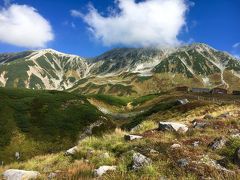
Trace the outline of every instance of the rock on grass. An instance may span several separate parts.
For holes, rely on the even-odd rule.
[[[9,180],[28,180],[37,179],[40,174],[39,172],[35,171],[29,171],[14,169],[8,169],[10,170],[6,170],[3,174],[4,179]]]

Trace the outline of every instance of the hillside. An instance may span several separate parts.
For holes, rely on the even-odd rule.
[[[9,54],[0,54],[0,86],[7,87],[22,87],[32,89],[65,90],[73,92],[88,94],[102,94],[104,93],[116,95],[142,95],[171,89],[177,86],[181,86],[186,85],[192,87],[208,87],[206,88],[221,87],[226,88],[230,91],[240,89],[240,62],[232,56],[224,52],[219,51],[205,44],[198,43],[190,45],[174,48],[165,49],[147,48],[126,48],[114,49],[97,57],[89,59],[85,59],[78,56],[61,53],[51,49]]]
[[[97,108],[90,104],[86,98],[79,95],[56,91],[35,91],[23,89],[18,89],[0,88],[0,161],[6,164],[10,162],[16,161],[14,156],[15,152],[21,152],[21,162],[35,156],[48,153],[53,153],[73,147],[78,141],[81,134],[86,131],[86,129],[96,123],[100,125],[92,128],[92,132],[95,134],[99,134],[114,127],[112,121],[107,119],[104,114],[100,112]]]
[[[27,102],[32,98],[33,94],[40,98],[47,96],[47,102],[52,102],[53,95],[59,102],[63,102],[64,97],[78,99],[85,102],[90,107],[94,107],[86,102],[86,98],[106,116],[117,124],[118,128],[113,131],[104,132],[101,136],[97,135],[90,135],[84,139],[75,143],[76,151],[69,155],[65,155],[66,148],[62,151],[54,151],[50,150],[42,155],[35,156],[30,159],[21,159],[16,163],[14,159],[10,163],[0,167],[0,174],[9,169],[19,169],[33,171],[38,171],[40,179],[76,179],[160,179],[158,178],[170,179],[239,179],[239,170],[240,160],[236,154],[236,150],[240,147],[239,134],[240,125],[239,122],[240,113],[239,108],[240,96],[226,95],[226,96],[178,92],[173,91],[159,94],[152,94],[140,97],[119,97],[107,95],[88,95],[84,97],[72,94],[52,91],[19,91],[19,94],[12,90],[12,91],[1,89],[1,94],[13,99],[10,104]],[[21,154],[29,145],[29,136],[27,142],[23,141],[17,146],[24,148],[19,150]],[[113,170],[105,171],[101,175],[97,175],[97,168],[110,168]],[[165,123],[175,122],[178,126],[160,126],[158,122]],[[47,148],[54,148],[56,144],[49,144],[45,141],[40,147],[44,145]],[[67,140],[69,131],[61,137],[61,144]],[[14,150],[8,154],[10,155],[19,148],[13,145],[6,150]],[[36,145],[33,143],[28,153],[35,151]],[[133,140],[126,138],[126,135],[135,135]],[[24,95],[26,100],[18,102],[17,100]],[[67,113],[69,118],[75,113],[77,116],[78,110],[73,113]],[[179,103],[179,100],[188,99],[185,103]],[[51,130],[55,135],[58,125],[56,128]],[[26,137],[29,132],[22,132]],[[15,137],[13,144],[18,142]],[[35,129],[36,133],[42,131]],[[33,135],[34,139],[40,137]],[[119,119],[114,119],[117,114]],[[182,128],[175,130],[178,127]]]

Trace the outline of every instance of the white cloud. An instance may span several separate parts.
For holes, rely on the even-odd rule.
[[[17,46],[31,48],[35,48],[42,47],[46,46],[46,43],[54,39],[54,35],[50,23],[39,14],[35,8],[25,5],[21,5],[13,4],[8,7],[0,9],[0,42],[6,43]]]
[[[239,48],[240,46],[240,42],[235,43],[232,47],[235,48]]]
[[[103,42],[103,44],[108,46],[118,44],[130,46],[161,46],[159,47],[174,46],[180,44],[180,39],[179,41],[178,36],[182,29],[186,24],[185,20],[185,16],[188,9],[188,6],[185,0],[147,0],[137,3],[133,0],[116,0],[116,4],[119,9],[115,11],[119,13],[111,13],[107,16],[102,15],[92,6],[89,7],[89,13],[85,15],[78,11],[74,10],[71,11],[71,15],[75,17],[81,17],[88,25],[90,30],[95,38]]]
[[[71,16],[76,17],[83,17],[84,15],[80,12],[76,10],[71,10],[70,12]]]

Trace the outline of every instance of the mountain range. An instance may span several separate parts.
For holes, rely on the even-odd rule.
[[[217,87],[222,87],[231,90],[240,89],[240,62],[236,58],[225,52],[219,51],[205,44],[199,43],[173,48],[122,48],[114,49],[94,58],[83,58],[79,56],[66,54],[50,49],[0,54],[0,86],[5,87],[13,87],[35,89],[62,90],[72,91],[82,93],[106,93],[118,95],[147,94],[171,89],[177,86],[204,87],[210,88]]]

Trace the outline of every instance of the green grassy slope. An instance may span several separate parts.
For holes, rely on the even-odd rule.
[[[52,91],[35,91],[23,89],[10,89],[0,88],[0,160],[7,162],[14,160],[14,153],[19,152],[23,154],[22,156],[23,160],[38,154],[55,152],[69,148],[73,146],[77,142],[79,134],[84,131],[86,127],[97,121],[101,121],[108,125],[108,129],[112,126],[111,122],[105,119],[102,113],[89,103],[84,96],[64,92]],[[101,128],[104,130],[104,124]]]

